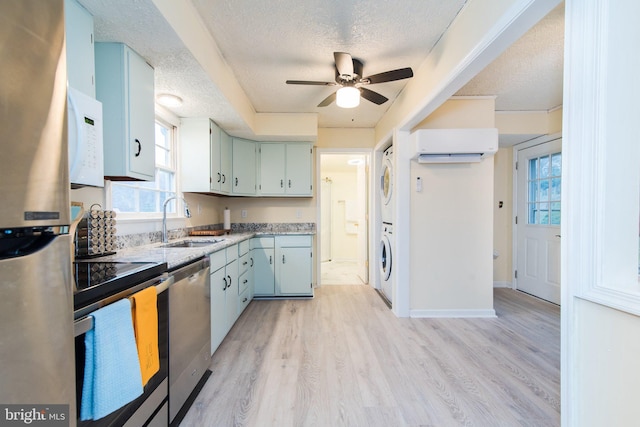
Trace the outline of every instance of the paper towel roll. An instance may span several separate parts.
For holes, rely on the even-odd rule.
[[[223,218],[224,225],[223,223],[223,229],[227,230],[231,229],[230,218],[230,210],[227,208],[225,208]]]

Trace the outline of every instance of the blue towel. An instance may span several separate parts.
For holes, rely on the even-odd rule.
[[[130,303],[128,299],[123,299],[96,311],[92,315],[94,319],[94,328],[85,334],[85,344],[86,350],[84,379],[81,406],[81,420],[99,419],[109,414],[135,399],[143,393],[141,374],[133,327]]]

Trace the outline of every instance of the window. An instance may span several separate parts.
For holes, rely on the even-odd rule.
[[[112,209],[125,214],[134,213],[162,214],[164,201],[176,195],[176,166],[175,143],[175,127],[157,119],[155,126],[155,134],[156,166],[155,178],[154,182],[140,181],[120,181],[111,183],[111,193]],[[167,205],[167,212],[176,213],[175,199]]]
[[[554,153],[529,160],[529,168],[528,187],[529,191],[528,204],[528,223],[540,225],[560,225],[561,185],[561,153]]]

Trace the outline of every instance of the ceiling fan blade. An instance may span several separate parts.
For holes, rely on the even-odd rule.
[[[403,68],[376,74],[365,78],[362,80],[368,81],[369,84],[374,84],[392,81],[400,80],[413,77],[413,73],[411,68]]]
[[[318,107],[324,107],[329,105],[335,101],[336,97],[336,92],[334,92],[326,98],[319,104],[318,103]]]
[[[354,72],[353,60],[350,54],[342,52],[334,52],[335,65],[339,75],[352,76]]]
[[[287,79],[286,84],[308,85],[314,85],[333,86],[337,84],[338,83],[332,82],[328,82],[312,81],[292,80],[288,80]]]
[[[380,105],[388,101],[388,98],[378,93],[365,88],[359,88],[359,89],[361,93],[361,96],[369,101],[374,103],[378,105]]]

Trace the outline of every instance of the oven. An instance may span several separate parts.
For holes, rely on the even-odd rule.
[[[168,340],[168,288],[174,280],[165,273],[167,264],[147,263],[123,263],[111,262],[79,261],[74,264],[76,287],[74,294],[76,394],[77,411],[76,418],[78,426],[108,426],[112,427],[129,426],[167,426],[169,418],[168,407],[168,355],[169,351]],[[98,420],[80,421],[80,414],[83,386],[86,350],[84,341],[85,335],[93,326],[92,312],[130,296],[137,292],[151,286],[155,286],[157,291],[158,327],[158,338],[160,365],[159,371],[152,376],[144,387],[142,395],[114,412]]]

